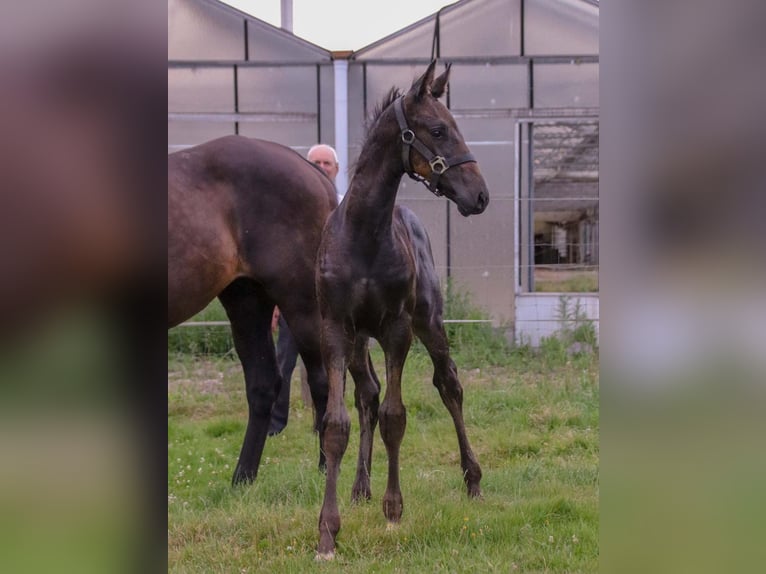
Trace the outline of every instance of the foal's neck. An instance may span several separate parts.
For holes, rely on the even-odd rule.
[[[399,142],[399,131],[394,114],[393,106],[389,106],[382,114],[368,135],[357,162],[348,193],[348,202],[346,210],[347,223],[353,226],[357,234],[372,239],[379,239],[382,234],[390,232],[395,201],[400,181],[404,173]]]

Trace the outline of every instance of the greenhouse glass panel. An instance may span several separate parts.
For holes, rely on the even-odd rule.
[[[534,66],[534,103],[536,108],[556,107],[574,107],[578,108],[599,106],[599,64],[543,64]]]
[[[250,20],[248,24],[248,60],[253,61],[301,62],[330,61],[329,51],[309,43],[287,32],[258,21]]]
[[[239,133],[245,136],[273,141],[292,148],[305,157],[308,147],[316,143],[317,135],[316,121],[288,122],[268,122],[244,122],[240,123]]]
[[[426,66],[422,64],[402,65],[377,65],[367,64],[367,92],[366,115],[370,116],[375,108],[384,98],[392,87],[396,87],[405,92],[410,88],[413,82],[425,72]]]
[[[265,112],[291,114],[301,114],[310,113],[315,116],[317,112],[317,72],[315,66],[281,66],[279,67],[242,67],[238,69],[239,103],[239,111],[243,113],[252,112]]]
[[[513,317],[513,299],[514,295],[513,282],[513,217],[514,207],[512,198],[491,197],[489,205],[484,213],[464,218],[451,205],[450,224],[450,273],[456,288],[470,291],[472,303],[483,309],[495,319],[503,321]]]
[[[531,124],[532,152],[531,161],[521,164],[525,179],[533,181],[523,198],[528,207],[524,212],[521,252],[525,254],[525,262],[532,272],[525,274],[522,286],[528,292],[598,292],[599,174],[599,127],[597,118],[578,117],[569,119],[539,120]]]
[[[440,58],[468,56],[496,56],[519,55],[521,43],[520,6],[520,0],[477,0],[445,11],[440,16]]]
[[[320,65],[319,86],[320,84],[320,121],[318,138],[320,143],[327,143],[334,146],[335,138],[335,101],[334,70],[332,65]]]
[[[168,113],[199,113],[234,112],[234,77],[233,68],[210,68],[197,67],[193,68],[168,68]]]
[[[235,133],[235,126],[234,122],[186,121],[168,120],[168,151],[173,152],[188,147],[200,144],[223,136],[230,135]]]
[[[491,64],[459,65],[455,64],[452,68],[450,76],[450,105],[452,109],[484,109],[489,110],[528,107],[528,70],[527,65]]]
[[[365,136],[366,122],[365,112],[363,99],[364,97],[364,66],[350,62],[348,69],[348,154],[349,165],[352,166],[359,154]]]
[[[387,59],[402,58],[429,58],[431,54],[435,20],[432,15],[427,18],[359,50],[356,54],[358,60],[365,60],[383,58]]]
[[[504,197],[513,197],[514,139],[514,122],[512,118],[463,118],[457,117],[458,125],[465,140],[477,160],[488,187],[490,196],[490,210],[495,198]]]
[[[525,55],[582,55],[599,53],[599,8],[583,0],[525,0]]]
[[[200,0],[168,0],[168,60],[244,60],[244,19],[223,6],[210,2],[200,2]]]

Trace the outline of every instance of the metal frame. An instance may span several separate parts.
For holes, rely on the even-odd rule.
[[[522,289],[521,272],[521,247],[522,243],[520,214],[522,178],[521,146],[522,142],[522,124],[547,123],[576,122],[583,119],[600,120],[599,108],[581,108],[571,110],[557,109],[551,110],[531,109],[525,113],[517,113],[514,125],[514,192],[513,196],[514,206],[514,229],[513,234],[516,239],[514,246],[514,294],[534,292],[533,278],[525,291]],[[530,149],[526,160],[530,165],[533,161],[531,150],[533,144],[533,135],[530,129],[527,143]],[[527,167],[526,174],[530,179],[529,187],[531,196],[526,199],[531,202],[534,198],[531,194],[534,187],[532,170]],[[529,229],[533,223],[533,211],[530,206],[527,213],[530,220],[526,223]],[[529,245],[532,252],[528,256],[533,263],[534,259],[534,241],[530,241]]]

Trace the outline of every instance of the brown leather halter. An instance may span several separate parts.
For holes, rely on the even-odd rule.
[[[405,171],[412,179],[422,182],[437,197],[444,195],[438,190],[438,182],[441,175],[451,167],[468,162],[476,162],[475,156],[471,152],[454,157],[445,158],[432,152],[423,142],[418,139],[413,131],[408,127],[404,113],[403,102],[404,95],[395,100],[394,104],[397,121],[401,131],[402,145],[402,159]],[[431,168],[431,177],[427,179],[413,171],[409,156],[412,146],[425,158]]]

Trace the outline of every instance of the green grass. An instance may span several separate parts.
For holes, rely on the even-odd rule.
[[[571,276],[546,279],[547,278],[535,278],[534,288],[536,292],[559,292],[582,293],[599,292],[598,272],[582,272],[580,273],[571,273]]]
[[[324,490],[324,476],[317,471],[318,441],[312,431],[312,412],[302,406],[297,373],[292,382],[290,422],[285,432],[267,441],[257,481],[252,486],[232,488],[229,484],[247,422],[243,380],[227,328],[178,328],[168,333],[169,362],[168,465],[169,566],[171,572],[596,572],[598,559],[598,359],[595,353],[568,354],[569,339],[580,340],[577,330],[547,339],[541,349],[510,348],[502,332],[487,324],[446,324],[452,352],[464,389],[464,413],[470,440],[483,468],[483,500],[469,500],[465,493],[453,423],[431,383],[432,367],[424,347],[415,341],[406,364],[402,390],[409,420],[401,452],[401,481],[405,510],[400,528],[388,532],[380,505],[386,478],[385,450],[378,434],[374,446],[371,503],[356,505],[349,503],[359,437],[351,389],[345,398],[352,417],[352,434],[338,483],[342,524],[335,563],[317,565],[313,560],[318,537],[317,523]],[[445,317],[465,319],[487,318],[458,287],[446,288]],[[221,320],[226,316],[216,301],[194,319]],[[378,374],[384,373],[382,351],[375,345],[371,351]]]
[[[317,471],[318,441],[311,431],[312,415],[301,403],[298,376],[294,376],[289,426],[279,436],[268,439],[257,481],[252,486],[232,488],[230,482],[246,424],[246,407],[241,369],[234,356],[204,357],[169,352],[168,473],[168,553],[170,572],[557,572],[597,572],[598,562],[598,359],[592,354],[572,357],[556,352],[535,353],[528,349],[511,350],[490,330],[478,330],[452,346],[465,392],[464,411],[469,437],[483,469],[483,500],[468,500],[461,475],[454,425],[431,383],[431,365],[422,348],[414,347],[404,369],[403,396],[409,418],[401,452],[401,482],[405,508],[400,528],[389,532],[380,506],[386,478],[385,448],[376,433],[372,474],[372,502],[353,506],[349,500],[358,444],[358,426],[350,387],[346,395],[352,419],[351,439],[343,463],[338,487],[342,524],[334,563],[314,563],[318,517],[324,490],[324,476]],[[372,349],[377,372],[384,373],[380,348]],[[490,352],[481,347],[481,342],[492,341]]]
[[[180,326],[168,331],[168,353],[187,353],[195,355],[211,355],[229,353],[234,354],[234,346],[229,325],[215,325],[206,327],[187,326]],[[190,319],[190,321],[228,321],[225,311],[219,300],[215,298],[206,308]]]

